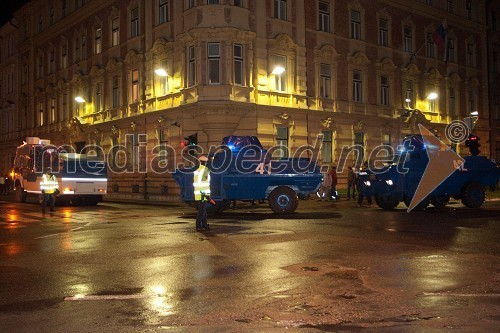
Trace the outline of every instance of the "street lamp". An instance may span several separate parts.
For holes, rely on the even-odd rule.
[[[83,97],[79,96],[76,96],[75,99],[76,102],[81,103],[85,103],[86,101]]]
[[[165,69],[161,68],[159,68],[155,70],[155,73],[160,76],[166,77],[168,74]]]
[[[427,99],[431,100],[435,100],[438,96],[438,94],[434,92],[431,92],[427,97]]]
[[[279,65],[275,67],[271,73],[271,74],[275,75],[279,75],[285,72],[285,68],[281,66],[280,67]]]

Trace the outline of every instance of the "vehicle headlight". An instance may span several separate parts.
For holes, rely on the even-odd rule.
[[[386,180],[387,185],[392,186],[393,185],[393,181],[390,179],[388,180]]]
[[[371,186],[371,182],[369,181],[364,181],[364,184],[367,186]]]

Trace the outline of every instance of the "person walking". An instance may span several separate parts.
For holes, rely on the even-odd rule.
[[[321,200],[327,201],[330,193],[332,180],[329,170],[323,176],[323,180],[320,186],[318,193],[319,198],[318,201],[323,201]]]
[[[208,162],[208,158],[205,156],[200,156],[199,159],[200,164],[198,168],[194,173],[193,185],[194,189],[194,197],[197,204],[196,231],[210,230],[210,226],[207,222],[207,208],[210,200],[210,171],[206,164]]]
[[[350,166],[348,167],[347,184],[347,199],[350,200],[351,198],[354,199],[356,195],[356,176],[352,167]]]
[[[40,183],[40,187],[42,192],[43,197],[42,204],[42,213],[45,214],[46,205],[50,205],[50,212],[55,212],[56,192],[58,192],[58,182],[56,176],[52,174],[52,169],[49,167],[47,167]]]

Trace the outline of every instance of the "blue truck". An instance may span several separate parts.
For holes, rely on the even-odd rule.
[[[267,200],[271,209],[278,214],[292,213],[297,209],[299,199],[307,198],[312,193],[317,191],[322,181],[323,176],[313,158],[288,158],[272,159],[273,151],[264,149],[257,137],[253,136],[226,136],[215,151],[209,154],[209,161],[207,165],[211,171],[210,176],[211,198],[216,202],[215,211],[220,212],[227,208],[232,200]],[[197,169],[196,158],[192,158],[194,166],[175,170],[173,177],[180,187],[182,201],[189,202],[194,202],[193,183],[193,172]]]
[[[406,136],[398,154],[394,159],[394,162],[376,171],[370,170],[362,170],[358,174],[360,188],[364,195],[374,197],[377,204],[381,209],[392,210],[402,201],[409,207],[429,162],[426,145],[421,134],[415,134]],[[498,184],[500,174],[500,170],[493,161],[488,159],[484,156],[466,156],[463,163],[447,178],[412,209],[417,210],[425,209],[430,204],[439,208],[446,206],[451,198],[461,200],[466,207],[476,209],[481,207],[485,200],[485,190],[487,186],[494,186]]]

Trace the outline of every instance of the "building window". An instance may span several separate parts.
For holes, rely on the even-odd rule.
[[[208,0],[207,3],[208,4],[220,4],[220,0]]]
[[[320,97],[325,98],[330,98],[331,86],[331,72],[330,65],[328,64],[320,64]]]
[[[448,12],[453,13],[453,0],[447,0],[447,10]]]
[[[447,52],[447,56],[448,56],[447,60],[451,63],[455,63],[455,45],[454,47],[455,41],[452,39],[448,39]]]
[[[361,14],[359,11],[351,10],[351,38],[359,40],[361,39]]]
[[[404,28],[404,52],[412,53],[413,51],[413,31],[412,27],[406,26]]]
[[[330,32],[330,7],[328,2],[326,1],[319,1],[319,30],[325,32]]]
[[[325,163],[330,163],[333,161],[332,146],[333,148],[332,141],[332,131],[330,130],[323,130],[322,132],[323,136],[322,143],[322,162]]]
[[[49,22],[51,26],[54,22],[54,7],[50,7]]]
[[[233,2],[234,6],[243,7],[243,0],[234,0]]]
[[[450,115],[454,116],[457,115],[456,110],[456,102],[455,89],[454,87],[450,87],[449,90],[449,111]]]
[[[352,75],[353,93],[353,101],[358,102],[362,102],[362,76],[361,71],[357,70],[354,70]]]
[[[95,93],[95,111],[98,112],[102,111],[102,85],[100,82],[96,84]]]
[[[55,73],[55,52],[53,49],[49,51],[49,73],[51,74]]]
[[[28,75],[29,73],[28,68],[29,68],[27,64],[25,63],[23,66],[22,85],[23,84],[27,84],[28,80]]]
[[[194,86],[195,82],[195,75],[196,71],[195,64],[195,50],[194,46],[190,46],[188,52],[188,75],[187,86],[190,87]]]
[[[137,37],[139,34],[139,9],[137,8],[133,8],[135,9],[132,9],[130,14],[131,16],[131,37]]]
[[[285,20],[287,19],[287,4],[286,0],[274,0],[274,17],[278,19]]]
[[[102,51],[102,30],[100,27],[95,29],[95,33],[94,48],[94,54],[100,54]]]
[[[281,72],[283,73],[278,73],[274,74],[274,78],[275,90],[281,92],[285,92],[287,88],[286,81],[287,80],[286,71]],[[286,57],[277,55],[273,57],[274,68],[279,67],[285,68],[286,70]]]
[[[276,133],[277,152],[278,158],[288,158],[289,156],[288,141],[289,143],[289,131],[288,127],[282,126],[277,126],[276,129]]]
[[[493,51],[493,66],[492,64],[493,73],[497,73],[497,75],[499,71],[498,60],[498,53],[495,51]]]
[[[431,5],[433,5],[433,0],[426,0],[426,4]]]
[[[391,146],[392,144],[391,139],[391,135],[389,134],[383,134],[382,139],[382,144],[386,146]]]
[[[429,111],[429,112],[434,113],[436,112],[436,99],[429,99],[428,103]]]
[[[114,76],[112,80],[112,106],[113,108],[117,108],[119,105],[119,78],[118,76]]]
[[[234,84],[239,85],[244,85],[243,60],[243,46],[239,44],[234,44],[233,51],[234,49]]]
[[[115,46],[119,44],[119,20],[120,19],[116,18],[112,20],[112,39],[111,37],[112,46]]]
[[[43,103],[41,102],[39,102],[39,126],[43,126],[44,124],[44,117],[45,119],[44,114]]]
[[[477,111],[475,105],[475,97],[473,93],[471,92],[469,92],[469,113],[471,113],[475,111]]]
[[[466,3],[466,15],[468,19],[472,19],[472,0],[467,0]]]
[[[66,15],[66,10],[67,8],[66,4],[66,0],[61,0],[61,11],[62,17],[65,17]]]
[[[431,58],[435,58],[436,56],[436,46],[433,39],[433,33],[429,33],[431,32],[427,33],[427,37],[426,41],[427,47],[427,57]]]
[[[381,76],[380,79],[380,104],[386,106],[390,105],[389,104],[389,78],[386,76]]]
[[[208,43],[208,84],[220,84],[220,43]]]
[[[467,43],[466,48],[466,60],[467,66],[472,67],[474,66],[474,48],[473,44],[469,43]]]
[[[388,21],[385,19],[379,19],[379,45],[387,47],[388,45]]]
[[[191,8],[195,7],[195,1],[197,0],[187,0],[187,7],[188,9]]]
[[[51,98],[50,109],[50,123],[55,123],[56,119],[56,102],[55,98]]]
[[[169,5],[168,0],[159,0],[159,24],[161,24],[165,23],[169,21]]]
[[[405,91],[405,99],[406,107],[409,108],[413,109],[415,104],[414,98],[413,81],[407,80],[405,86],[406,84]]]
[[[131,74],[132,76],[132,102],[137,102],[139,99],[139,72],[137,69],[133,69]]]
[[[77,62],[81,60],[80,45],[80,40],[81,39],[77,38],[74,43],[74,58],[75,62]]]
[[[61,50],[61,68],[64,69],[68,67],[68,56],[67,49],[67,45],[66,43],[62,45]]]
[[[354,143],[355,147],[354,149],[356,153],[356,164],[357,164],[361,165],[364,161],[364,157],[365,153],[364,152],[364,133],[362,132],[355,132],[354,135]]]
[[[159,82],[160,86],[159,88],[160,90],[159,95],[164,95],[168,94],[168,75],[169,74],[165,75],[161,74],[163,75],[157,75]],[[163,59],[160,61],[159,68],[160,68],[164,70],[166,74],[167,64],[167,59]]]
[[[82,60],[86,59],[86,35],[83,35],[81,38],[81,58]]]
[[[38,79],[42,78],[43,74],[43,57],[40,55],[39,54],[37,61],[37,79]]]

